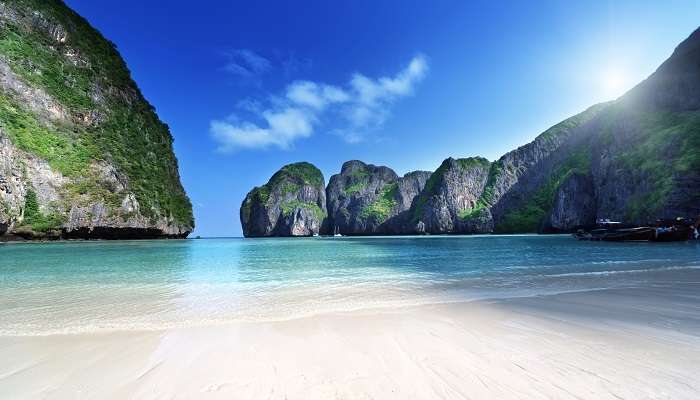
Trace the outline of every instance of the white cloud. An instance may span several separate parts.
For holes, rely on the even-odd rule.
[[[286,96],[289,101],[302,106],[307,106],[319,110],[325,109],[329,104],[336,103],[342,103],[349,100],[349,95],[340,88],[334,86],[323,84],[319,84],[309,81],[297,81],[287,86],[287,92]]]
[[[287,150],[295,139],[307,137],[312,134],[315,117],[301,109],[292,107],[275,111],[267,110],[262,113],[262,117],[267,122],[267,127],[263,128],[248,122],[238,123],[234,121],[212,121],[210,129],[214,138],[219,144],[219,150],[226,152],[238,148],[265,148],[273,145]]]
[[[267,108],[261,107],[259,102],[254,100],[243,101],[243,109],[254,114],[262,123],[243,121],[235,117],[224,121],[218,120],[212,121],[210,129],[220,151],[228,152],[237,149],[253,149],[273,147],[289,149],[297,139],[308,138],[320,124],[329,125],[328,129],[350,143],[362,142],[367,135],[380,128],[389,116],[392,104],[401,97],[412,95],[416,84],[422,80],[427,73],[428,67],[425,57],[420,55],[413,58],[407,67],[393,77],[384,77],[373,79],[359,73],[354,74],[345,88],[328,84],[309,81],[296,81],[287,85],[283,96],[271,96]],[[325,118],[332,121],[324,121],[324,116],[337,118]]]

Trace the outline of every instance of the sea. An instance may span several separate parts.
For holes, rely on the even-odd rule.
[[[88,333],[133,330],[153,330],[237,322],[286,320],[325,313],[455,302],[490,301],[514,297],[543,296],[558,293],[636,287],[662,287],[700,280],[700,242],[660,243],[615,243],[578,241],[567,235],[474,235],[465,236],[337,237],[243,239],[239,238],[135,241],[90,241],[0,244],[0,335],[16,336]]]

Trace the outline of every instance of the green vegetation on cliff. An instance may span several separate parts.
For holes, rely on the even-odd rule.
[[[424,208],[430,197],[436,195],[445,173],[449,166],[449,159],[444,161],[431,175],[427,181],[424,189],[416,200],[413,210],[413,215],[412,222],[418,222],[424,211]],[[479,167],[484,168],[489,168],[491,162],[484,157],[475,157],[461,158],[455,160],[462,170],[466,170]],[[470,218],[470,210],[464,210],[460,213],[460,217],[464,219]],[[482,207],[478,205],[480,210]]]
[[[517,208],[509,211],[504,215],[503,219],[495,228],[496,233],[526,233],[537,232],[540,226],[552,208],[557,190],[562,183],[573,173],[580,173],[585,174],[590,173],[591,153],[590,147],[586,145],[571,153],[567,159],[557,167],[553,171],[543,182],[535,192],[530,195],[526,201]]]
[[[7,133],[14,145],[45,160],[54,168],[67,177],[80,177],[88,169],[90,160],[94,159],[97,153],[95,146],[84,136],[75,137],[67,127],[54,127],[50,128],[41,123],[34,114],[26,110],[8,95],[1,95],[0,100],[0,123],[3,129]]]
[[[297,184],[291,183],[286,183],[281,187],[280,192],[282,195],[293,194],[300,190],[301,186]]]
[[[250,191],[243,202],[241,206],[241,212],[243,217],[248,220],[254,204],[266,204],[269,198],[270,191],[267,185],[256,187]]]
[[[299,191],[303,185],[310,185],[324,190],[324,181],[323,176],[320,170],[312,164],[305,162],[299,162],[286,165],[276,172],[265,185],[256,187],[249,192],[241,206],[241,213],[245,220],[248,220],[254,204],[258,204],[266,206],[271,195],[274,191],[282,196],[293,195]],[[281,204],[282,213],[286,216],[290,215],[296,208],[304,208],[311,209],[321,220],[325,217],[326,211],[321,209],[318,205],[297,200],[288,200]]]
[[[347,175],[356,182],[344,188],[343,193],[348,196],[360,192],[367,186],[370,175],[370,172],[363,168],[361,169],[357,169]]]
[[[312,164],[307,162],[298,162],[286,165],[274,174],[266,185],[269,188],[276,186],[285,179],[299,180],[305,184],[317,187],[324,187],[324,180],[322,172]]]
[[[554,195],[560,184],[573,172],[586,170],[587,174],[591,158],[590,149],[580,149],[572,154],[568,160],[549,177],[546,181],[532,196],[528,201],[519,208],[506,214],[503,222],[496,227],[496,231],[503,233],[514,232],[535,232],[552,206]],[[602,112],[608,109],[609,103],[601,103],[590,107],[586,110],[553,126],[538,136],[535,140],[551,140],[560,139],[569,134],[574,129],[591,120]],[[494,206],[495,186],[505,172],[503,159],[491,164],[486,185],[475,206],[469,210],[463,210],[460,214],[460,219],[469,220],[479,216],[484,209]]]
[[[378,223],[382,223],[386,221],[397,204],[396,197],[398,194],[398,183],[394,182],[384,186],[381,190],[378,198],[373,202],[365,207],[361,210],[360,217],[366,219],[372,219]]]
[[[311,210],[316,216],[318,221],[323,221],[326,215],[326,211],[320,208],[317,204],[308,202],[304,202],[297,200],[293,200],[281,204],[281,208],[282,212],[285,217],[289,216],[297,209],[301,208],[305,208]]]
[[[61,122],[43,121],[4,92],[0,97],[0,123],[16,146],[45,160],[54,168],[72,179],[81,189],[68,192],[82,192],[98,200],[102,199],[103,194],[94,170],[89,167],[93,162],[105,161],[114,165],[128,181],[128,189],[136,196],[142,214],[151,217],[172,215],[176,222],[182,225],[193,226],[193,216],[190,202],[180,184],[177,161],[173,153],[172,138],[167,125],[160,121],[153,108],[143,97],[130,76],[130,72],[113,44],[104,38],[81,17],[57,0],[18,0],[6,3],[17,15],[16,19],[5,18],[0,26],[0,56],[23,81],[42,90],[62,105],[69,114],[68,120]],[[108,205],[115,199],[104,199]]]
[[[535,140],[545,140],[557,138],[563,134],[567,134],[573,129],[592,119],[602,111],[606,109],[606,107],[612,103],[609,102],[603,103],[596,104],[581,112],[551,127],[539,135]]]
[[[482,211],[483,210],[487,208],[487,206],[482,203],[478,202],[477,203],[473,208],[460,211],[458,215],[459,218],[466,221],[471,219],[479,215]]]
[[[436,194],[440,183],[448,166],[445,160],[429,177],[423,190],[415,201],[413,208],[412,222],[417,223],[425,211],[425,207],[430,197]]]
[[[700,171],[700,112],[645,112],[633,114],[638,123],[634,144],[616,158],[623,168],[633,172],[637,179],[643,180],[650,191],[633,196],[627,205],[627,219],[634,221],[647,221],[660,213],[670,194],[678,183],[677,177]],[[618,127],[614,124],[609,124],[604,134],[613,135]],[[693,197],[687,201],[700,201],[700,192]]]
[[[456,160],[458,164],[464,171],[469,169],[478,167],[487,168],[491,165],[490,161],[485,158],[476,156],[478,157],[461,158]]]
[[[36,194],[33,190],[28,190],[25,198],[23,226],[29,226],[35,232],[46,232],[51,230],[60,228],[61,224],[65,223],[65,219],[62,215],[53,214],[45,215],[40,211],[37,199]]]
[[[461,219],[466,221],[479,216],[482,211],[483,210],[492,206],[494,191],[494,187],[497,181],[503,172],[503,166],[500,160],[490,164],[488,177],[483,191],[473,208],[469,210],[464,210],[458,215]]]
[[[353,184],[346,187],[343,191],[345,195],[352,195],[352,194],[361,192],[367,185],[367,182],[366,182],[360,181],[362,182],[357,182]]]

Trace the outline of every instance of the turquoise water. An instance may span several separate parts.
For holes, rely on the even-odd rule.
[[[236,321],[285,319],[318,313],[378,307],[537,295],[569,291],[649,285],[667,285],[677,281],[700,280],[700,243],[672,243],[668,244],[579,242],[567,236],[476,236],[261,239],[218,239],[167,241],[83,242],[10,244],[0,245],[0,335],[27,335],[136,329],[155,329]]]

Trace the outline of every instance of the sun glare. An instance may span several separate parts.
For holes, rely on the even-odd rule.
[[[629,80],[624,72],[618,68],[608,68],[607,71],[602,74],[601,81],[602,90],[605,96],[606,97],[612,100],[622,95],[628,88]]]

